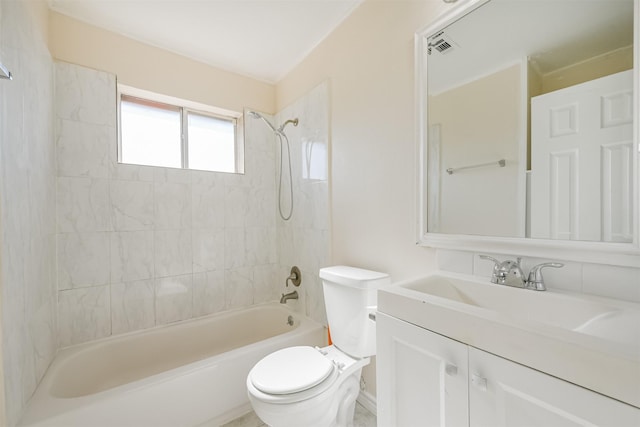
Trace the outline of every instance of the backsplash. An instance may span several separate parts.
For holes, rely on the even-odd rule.
[[[296,261],[304,272],[303,286],[310,309],[301,308],[318,319],[321,302],[317,304],[317,266],[325,264],[328,243],[325,175],[324,190],[309,195],[297,182],[294,187],[294,231],[290,233],[277,221],[276,144],[274,135],[258,120],[245,120],[245,174],[241,175],[119,164],[116,155],[116,79],[114,75],[60,62],[55,64],[56,106],[55,134],[58,157],[58,192],[57,215],[59,346],[63,347],[95,339],[278,299],[286,275],[279,266],[290,266]],[[288,127],[295,170],[299,170],[299,137],[293,127]],[[327,108],[325,88],[322,96],[311,95],[299,104],[314,109],[308,104],[322,103],[320,112]],[[324,132],[326,153],[327,116],[326,111],[314,133]],[[321,218],[322,226],[318,230],[300,218]],[[309,121],[300,116],[301,129],[309,129]],[[304,253],[304,257],[290,260],[287,253]],[[325,214],[315,214],[323,205]]]
[[[558,259],[547,259],[528,257],[524,257],[522,261],[523,270],[526,274],[532,266],[545,262],[564,262],[564,268],[549,268],[544,270],[545,285],[550,289],[578,292],[629,301],[640,302],[640,268],[626,267],[569,261]],[[485,277],[489,280],[491,276],[493,264],[478,257],[479,253],[439,249],[437,253],[437,263],[440,270]],[[495,254],[488,254],[502,261],[508,259],[516,259],[515,255]]]

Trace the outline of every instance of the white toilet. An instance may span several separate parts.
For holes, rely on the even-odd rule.
[[[327,314],[333,345],[322,348],[303,346],[286,348],[275,352],[260,360],[252,369],[247,378],[249,399],[255,412],[264,422],[273,427],[327,427],[331,426],[344,427],[352,424],[356,399],[358,395],[362,367],[368,364],[376,349],[375,322],[369,318],[377,303],[377,289],[391,281],[387,274],[344,266],[336,266],[320,269]]]

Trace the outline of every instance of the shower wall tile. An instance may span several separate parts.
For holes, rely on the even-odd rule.
[[[117,151],[113,142],[115,138],[109,143],[115,147],[110,150],[109,177],[113,180],[133,181],[150,182],[154,182],[154,167],[129,164],[117,163]]]
[[[225,226],[225,197],[224,178],[219,174],[215,174],[204,172],[194,172],[193,177],[191,200],[192,202],[192,224],[194,228],[221,228]]]
[[[115,138],[115,128],[108,126],[87,124],[75,121],[57,119],[56,124],[56,141],[59,176],[85,176],[97,178],[108,178],[109,162],[108,143]]]
[[[29,322],[28,326],[29,330],[28,334],[32,343],[33,349],[36,383],[43,377],[57,350],[57,339],[56,304],[55,299],[50,299],[39,308],[35,315]]]
[[[187,184],[170,182],[156,182],[154,187],[155,197],[155,228],[160,230],[165,229],[181,229],[190,228],[192,223],[191,194],[191,185]]]
[[[305,309],[308,314],[308,316],[324,324],[327,324],[323,289],[321,280],[316,272],[303,271],[302,273],[306,279],[306,283],[307,285],[304,290],[305,298]]]
[[[247,267],[230,270],[225,270],[225,277],[224,275],[225,285],[226,309],[231,309],[249,306],[253,304],[253,270]]]
[[[225,287],[225,275],[224,270],[217,270],[198,273],[193,274],[193,316],[198,317],[216,313],[225,310],[226,306]]]
[[[247,212],[245,218],[245,227],[268,227],[273,225],[276,220],[276,210],[274,208],[277,204],[277,196],[273,189],[257,187],[252,187],[249,192],[250,208]],[[285,216],[289,209],[284,209],[283,212]]]
[[[189,170],[180,169],[174,168],[168,168],[154,167],[153,170],[153,178],[155,182],[162,183],[189,184],[191,184],[193,171]]]
[[[84,123],[115,126],[116,118],[116,86],[115,75],[57,61],[55,77],[56,88],[55,109],[57,117]]]
[[[276,121],[280,123],[292,117],[299,117],[298,127],[288,126],[286,132],[290,140],[296,142],[291,145],[291,152],[294,200],[294,207],[292,219],[286,222],[277,217],[277,257],[281,275],[287,275],[291,266],[297,265],[303,273],[302,284],[299,290],[300,300],[287,303],[319,322],[326,322],[322,285],[318,277],[318,270],[330,263],[330,228],[328,179],[329,175],[329,97],[328,84],[324,82],[296,102],[279,113]]]
[[[153,231],[134,231],[132,232],[117,232],[111,233],[110,246],[111,261],[110,278],[112,283],[149,279],[154,277],[154,236]]]
[[[110,181],[111,207],[111,213],[113,222],[114,230],[121,231],[150,230],[154,228],[154,187],[153,183],[132,181]]]
[[[252,150],[267,152],[275,152],[274,148],[276,144],[276,139],[274,135],[261,120],[256,120],[251,118],[246,115],[246,109],[245,114],[246,119],[244,120],[245,136],[245,152]],[[273,123],[273,117],[267,114],[261,114]]]
[[[58,210],[59,214],[57,242],[61,255],[53,274],[58,274],[58,316],[65,321],[58,328],[61,347],[107,335],[123,333],[268,301],[277,301],[281,293],[292,290],[283,286],[291,265],[297,264],[305,273],[299,299],[288,304],[323,321],[324,307],[320,282],[311,278],[328,262],[328,191],[326,155],[328,142],[328,99],[325,85],[283,112],[282,117],[299,116],[301,126],[286,128],[290,144],[293,174],[294,212],[291,221],[283,222],[278,215],[278,184],[279,140],[260,120],[245,121],[245,174],[216,173],[124,164],[117,163],[115,76],[70,64],[56,63]],[[89,316],[105,312],[109,330],[90,326],[89,331],[78,328]],[[288,181],[283,177],[282,189],[285,214],[289,208]],[[72,292],[88,291],[84,298]],[[301,147],[302,137],[306,142],[304,154]]]
[[[249,212],[252,200],[251,195],[251,188],[240,186],[229,186],[225,186],[224,208],[225,210],[224,223],[226,228],[233,227],[237,228],[244,227],[249,222],[248,220]]]
[[[112,333],[117,334],[149,328],[155,326],[156,322],[155,317],[155,285],[153,280],[144,280],[125,283],[115,283],[111,285],[111,315]]]
[[[253,289],[254,299],[253,303],[257,304],[270,301],[279,300],[280,296],[278,287],[273,285],[281,283],[284,290],[284,281],[287,276],[278,276],[278,267],[274,264],[264,265],[253,267]],[[290,286],[287,292],[293,290],[294,288]]]
[[[275,264],[277,260],[276,247],[276,231],[275,227],[249,227],[245,229],[245,261],[247,265],[257,265]]]
[[[105,337],[111,335],[110,294],[110,286],[105,286],[93,287],[59,291],[58,296],[59,335],[60,345],[63,347]]]
[[[247,186],[254,188],[265,188],[273,190],[277,184],[278,175],[276,172],[276,152],[279,152],[278,144],[273,143],[268,149],[257,149],[252,147],[246,150],[245,155],[245,173],[244,180]],[[287,155],[286,142],[284,143],[285,150],[283,154],[285,156]],[[285,179],[289,172],[282,178]],[[268,159],[267,163],[264,159]]]
[[[309,272],[315,272],[315,276],[317,276],[320,268],[326,266],[327,256],[327,249],[329,245],[329,230],[302,229],[298,232],[301,237],[297,242],[297,245],[299,253],[298,257],[302,266]]]
[[[246,229],[241,227],[236,227],[232,228],[228,227],[225,230],[225,244],[224,248],[225,258],[225,269],[233,269],[242,267],[246,265],[246,255],[247,257],[245,234],[246,236]]]
[[[154,257],[155,267],[155,277],[163,277],[174,276],[192,273],[192,268],[193,262],[192,251],[191,230],[161,230],[155,232],[155,239],[154,243],[155,247]]]
[[[43,374],[43,367],[50,363],[57,345],[56,338],[46,324],[55,326],[56,319],[47,318],[48,308],[55,303],[55,296],[50,291],[55,282],[55,246],[50,238],[55,235],[56,200],[56,172],[55,149],[53,142],[53,68],[46,42],[46,34],[40,34],[38,25],[34,25],[27,2],[4,2],[0,7],[0,55],[4,64],[9,66],[16,77],[10,82],[0,85],[0,96],[3,106],[0,110],[0,168],[2,175],[0,182],[0,209],[2,266],[0,270],[2,327],[4,402],[3,422],[10,426],[16,425],[24,408]]]
[[[111,230],[111,222],[109,212],[109,187],[107,179],[102,179],[71,177],[58,177],[57,182],[57,202],[58,232],[107,231]]]
[[[33,2],[2,1],[0,5],[0,57],[15,75],[14,80],[0,84],[0,169],[2,176],[0,183],[0,222],[2,226],[0,245],[2,296],[0,300],[2,321],[3,376],[4,398],[2,422],[11,427],[17,424],[23,411],[54,355],[57,347],[55,278],[56,272],[55,238],[56,230],[56,151],[54,141],[53,91],[54,87],[53,63],[47,47],[47,35],[34,20]]]
[[[193,317],[193,275],[186,275],[162,278],[155,280],[155,294],[156,324],[160,325],[189,319]]]
[[[215,270],[223,270],[225,266],[225,230],[222,228],[216,228],[214,229],[194,229],[192,237],[193,247],[193,272],[197,273]]]
[[[110,263],[109,234],[105,232],[96,232],[94,233],[65,233],[59,235],[57,241],[58,265],[57,269],[58,289],[62,290],[81,287],[96,286],[110,284]]]

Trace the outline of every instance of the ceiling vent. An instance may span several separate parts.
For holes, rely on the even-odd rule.
[[[454,47],[458,46],[452,39],[442,31],[437,34],[433,36],[428,39],[428,47],[427,52],[430,56],[434,50],[439,53],[443,54],[447,54],[454,50]]]

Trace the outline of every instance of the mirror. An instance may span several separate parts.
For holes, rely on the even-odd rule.
[[[638,144],[634,137],[637,113],[633,113],[637,98],[634,89],[638,79],[634,74],[634,0],[471,0],[459,6],[416,36],[419,159],[420,238],[422,242],[440,241],[447,236],[505,239],[512,242],[527,240],[600,242],[618,244],[628,250],[637,250],[637,226],[638,198],[637,171]]]

